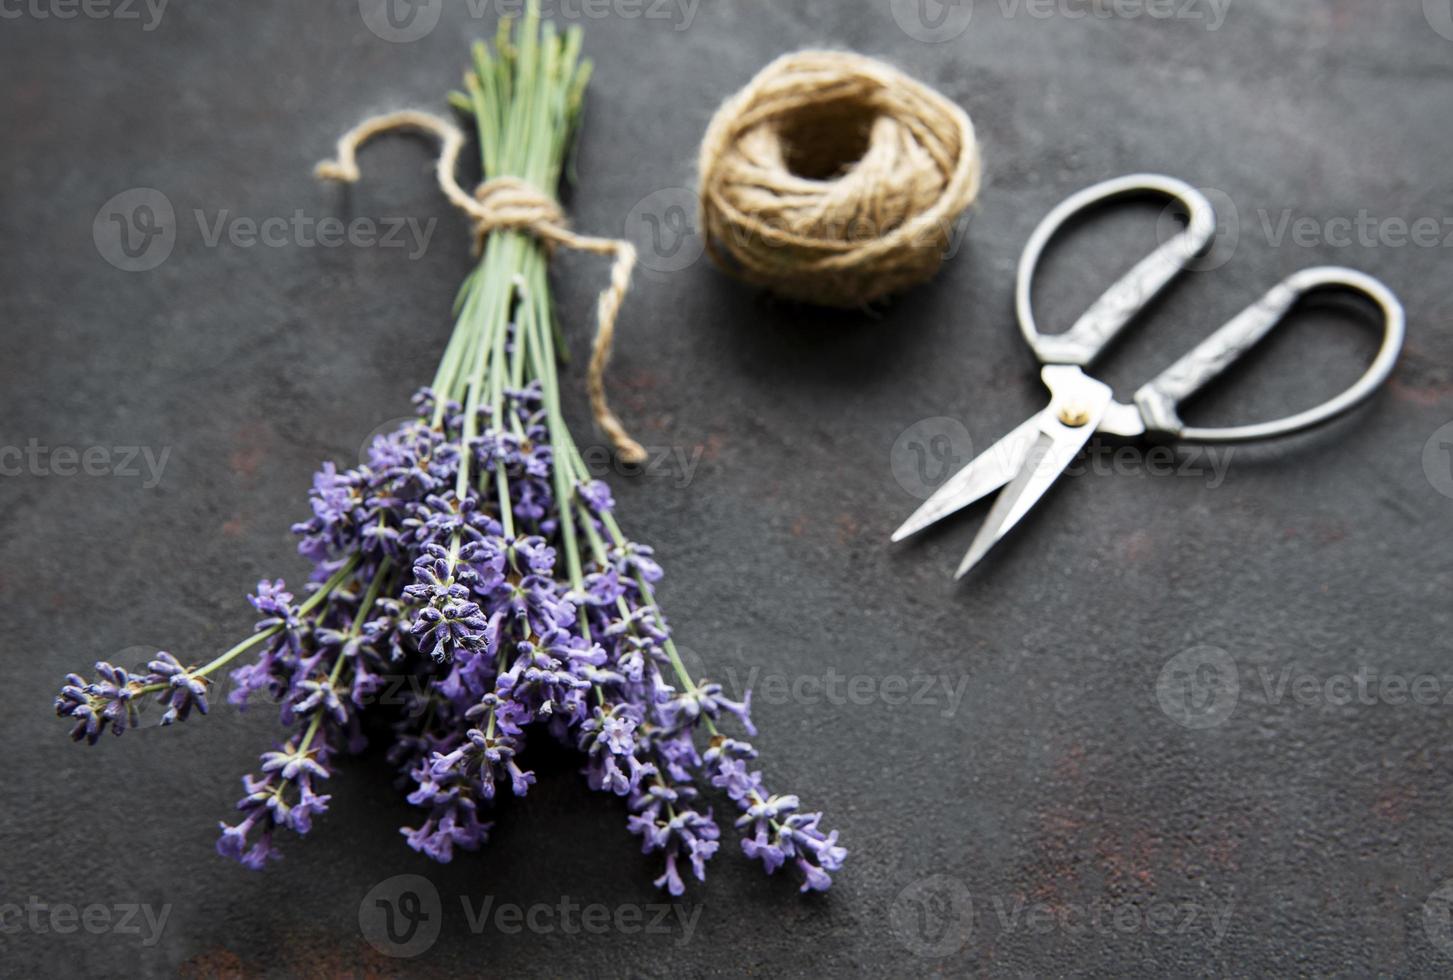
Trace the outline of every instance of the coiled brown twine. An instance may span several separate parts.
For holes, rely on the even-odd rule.
[[[804,51],[779,57],[719,108],[709,126],[700,151],[700,220],[708,250],[718,264],[753,283],[790,298],[833,307],[856,307],[926,280],[937,271],[950,244],[956,220],[979,193],[981,160],[972,122],[961,108],[931,89],[877,60],[842,52]]]

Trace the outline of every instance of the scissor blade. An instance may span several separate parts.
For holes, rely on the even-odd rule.
[[[1053,369],[1046,369],[1046,379],[1056,391],[1057,401],[1062,404],[1072,401],[1081,414],[1081,424],[1073,426],[1063,423],[1052,408],[1035,418],[1039,431],[1019,471],[998,498],[955,574],[961,579],[1023,518],[1060,476],[1093,434],[1109,407],[1112,397],[1107,387],[1086,377],[1083,385],[1071,377],[1067,395],[1048,376]],[[1078,369],[1068,369],[1078,375]]]
[[[979,456],[948,480],[893,533],[892,541],[899,541],[966,507],[1008,483],[1022,467],[1026,456],[1040,433],[1038,415],[1030,418]]]

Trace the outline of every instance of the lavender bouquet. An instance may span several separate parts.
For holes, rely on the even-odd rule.
[[[555,324],[547,278],[547,246],[523,229],[491,230],[456,300],[456,324],[432,384],[415,395],[417,418],[372,443],[366,464],[346,471],[324,462],[310,490],[311,518],[293,527],[314,570],[299,598],[279,581],[262,581],[249,599],[261,617],[250,637],[200,666],[162,651],[135,672],[101,661],[90,680],[71,673],[56,700],[57,714],[73,720],[72,737],[94,744],[108,728],[116,735],[135,725],[148,698],[163,705],[162,726],[209,712],[209,691],[226,668],[235,684],[227,699],[241,707],[263,700],[279,707],[284,734],[246,778],[235,823],[223,823],[217,851],[255,869],[276,857],[279,830],[305,835],[330,803],[324,788],[342,755],[363,749],[362,712],[387,712],[394,735],[388,755],[419,817],[401,831],[410,847],[442,863],[488,839],[489,809],[498,792],[524,796],[536,779],[523,760],[528,741],[549,736],[579,749],[588,787],[625,798],[628,830],[665,861],[656,885],[681,895],[687,871],[700,880],[719,846],[719,823],[700,797],[707,784],[734,804],[743,850],[770,873],[790,862],[802,874],[802,890],[825,890],[847,853],[794,796],[770,793],[754,767],[757,751],[740,733],[754,735],[745,701],[730,700],[719,685],[690,678],[654,596],[661,572],[650,551],[622,533],[607,485],[591,479],[560,412]],[[464,91],[450,98],[475,124],[484,174],[547,190],[557,186],[589,73],[578,29],[559,35],[531,10],[514,33],[504,24],[494,50],[477,44]],[[404,692],[400,706],[374,696],[385,684]]]

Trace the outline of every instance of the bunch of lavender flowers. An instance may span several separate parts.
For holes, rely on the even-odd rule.
[[[748,697],[740,702],[687,672],[653,593],[662,573],[650,550],[623,535],[608,486],[591,478],[560,413],[556,342],[544,248],[522,232],[493,232],[459,294],[456,324],[433,383],[415,396],[417,418],[372,443],[363,466],[343,472],[326,462],[313,481],[310,518],[293,527],[314,570],[300,598],[279,581],[260,583],[251,601],[260,617],[251,636],[208,663],[192,667],[163,651],[137,672],[98,662],[93,680],[70,674],[56,701],[57,714],[73,719],[72,737],[90,742],[135,725],[151,698],[164,705],[163,726],[209,711],[208,693],[222,669],[232,667],[230,701],[241,707],[261,701],[277,706],[283,733],[246,778],[234,821],[222,823],[218,851],[256,869],[275,857],[278,830],[305,835],[330,803],[325,789],[340,756],[364,748],[360,715],[367,709],[393,712],[390,758],[419,817],[401,831],[410,847],[443,863],[486,842],[496,795],[524,796],[536,781],[524,758],[530,740],[551,737],[579,750],[588,787],[624,798],[627,830],[662,861],[656,885],[681,895],[687,874],[702,880],[722,836],[706,792],[731,802],[743,851],[771,873],[790,862],[807,890],[826,890],[847,852],[794,795],[772,793],[757,769]],[[590,66],[579,59],[580,31],[558,35],[531,11],[512,40],[504,29],[494,52],[477,44],[465,92],[450,100],[475,118],[485,176],[513,175],[547,189],[557,184]],[[410,679],[402,710],[373,696],[389,677]]]

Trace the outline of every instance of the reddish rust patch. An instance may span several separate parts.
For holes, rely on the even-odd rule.
[[[1130,561],[1141,561],[1153,553],[1153,540],[1151,535],[1143,529],[1135,529],[1126,536],[1122,544],[1122,551],[1126,559]]]
[[[244,520],[240,517],[234,517],[222,523],[221,530],[221,534],[226,537],[233,538],[239,537],[243,532],[246,526]]]
[[[360,938],[349,944],[341,944],[337,937],[314,930],[300,930],[288,934],[284,939],[281,951],[285,958],[282,974],[302,980],[381,980],[402,975],[400,963],[375,950]]]
[[[228,460],[229,468],[234,475],[249,478],[255,475],[258,467],[263,458],[263,451],[257,447],[247,447],[235,450],[230,454]]]
[[[1083,782],[1083,769],[1086,756],[1086,752],[1083,745],[1075,743],[1059,757],[1055,764],[1055,776],[1059,779],[1073,782],[1079,784]]]
[[[1085,903],[1099,897],[1149,892],[1165,887],[1164,879],[1196,879],[1209,869],[1232,871],[1237,870],[1238,832],[1253,818],[1247,814],[1224,818],[1169,841],[1159,827],[1144,826],[1124,801],[1106,795],[1098,770],[1105,759],[1100,747],[1075,742],[1057,752],[1049,768],[1059,798],[1037,812],[1037,852],[1028,869],[1033,885],[1026,899],[1048,905]]]
[[[1302,538],[1304,534],[1311,541],[1315,544],[1322,545],[1334,544],[1344,540],[1347,536],[1347,531],[1344,525],[1329,519],[1315,520],[1304,530],[1296,528],[1286,528],[1283,532],[1283,540],[1294,540]]]
[[[1453,385],[1443,384],[1417,386],[1395,377],[1388,382],[1389,389],[1397,399],[1425,407],[1437,406],[1447,400],[1453,393]]]
[[[180,965],[177,974],[185,980],[246,980],[251,977],[260,976],[259,972],[247,970],[238,955],[223,947],[217,947],[198,954]]]
[[[1392,824],[1400,824],[1408,820],[1410,804],[1417,801],[1417,792],[1415,787],[1401,785],[1384,788],[1372,805],[1372,812],[1380,819]]]
[[[1423,407],[1437,406],[1447,401],[1453,394],[1453,372],[1445,362],[1426,355],[1414,345],[1406,345],[1397,373],[1389,379],[1388,386],[1394,398]],[[1442,316],[1439,323],[1453,323],[1453,316]]]
[[[1096,850],[1108,886],[1123,885],[1129,881],[1152,888],[1154,884],[1152,868],[1160,840],[1143,830],[1135,830],[1128,841],[1123,841],[1109,832],[1103,833],[1096,842]]]
[[[239,428],[234,434],[234,448],[228,457],[229,468],[234,476],[248,478],[255,476],[266,455],[271,439],[271,430],[266,426],[257,422],[251,422]]]
[[[615,385],[620,394],[621,402],[637,415],[643,415],[652,409],[661,408],[653,394],[660,382],[656,375],[645,372],[633,372],[619,377]]]

